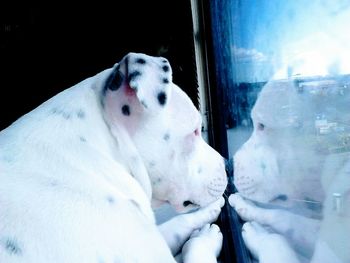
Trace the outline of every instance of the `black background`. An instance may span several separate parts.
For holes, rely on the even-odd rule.
[[[19,117],[37,106],[60,91],[71,86],[84,79],[112,66],[128,52],[141,52],[156,56],[160,55],[168,58],[173,68],[173,80],[190,95],[197,106],[197,85],[194,64],[192,22],[190,0],[168,1],[127,1],[109,2],[97,1],[93,4],[53,3],[40,4],[28,3],[24,4],[14,3],[0,6],[0,130],[6,127]]]

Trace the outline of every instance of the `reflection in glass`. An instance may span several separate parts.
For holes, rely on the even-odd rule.
[[[232,82],[226,96],[230,99],[226,102],[228,112],[226,122],[230,151],[230,155],[234,160],[234,185],[240,194],[231,198],[233,205],[243,220],[256,222],[252,224],[247,224],[244,238],[248,247],[259,260],[268,258],[271,253],[276,257],[280,254],[288,255],[288,262],[350,262],[350,28],[350,1],[328,0],[311,1],[247,0],[245,1],[230,1],[231,28],[229,28],[230,54],[232,65]],[[265,234],[266,240],[257,249],[252,241],[262,237],[261,233]],[[272,233],[278,233],[286,242],[283,251],[281,243],[274,240]],[[268,245],[270,241],[277,246],[274,251]],[[295,261],[291,261],[295,253]]]

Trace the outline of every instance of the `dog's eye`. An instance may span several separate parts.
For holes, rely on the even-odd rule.
[[[262,123],[258,123],[257,128],[258,130],[263,131],[265,129],[265,125]]]

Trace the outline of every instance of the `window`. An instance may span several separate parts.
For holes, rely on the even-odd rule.
[[[234,162],[234,170],[231,179],[231,191],[238,191],[244,199],[252,201],[254,205],[269,212],[274,208],[288,213],[285,230],[281,230],[270,220],[269,230],[282,235],[299,258],[313,263],[325,250],[340,262],[348,262],[350,258],[350,181],[349,177],[350,153],[350,33],[348,27],[350,20],[350,2],[341,0],[294,1],[272,0],[225,0],[221,1],[191,1],[199,21],[194,33],[202,40],[197,49],[204,64],[206,89],[209,125],[208,135],[211,143],[223,155]],[[253,257],[245,248],[241,235],[241,221],[233,208],[228,208],[221,214],[225,241],[223,262],[251,262]],[[299,226],[305,229],[304,236],[312,241],[304,243],[294,237],[290,231],[297,231],[292,222],[297,214]],[[315,219],[316,237],[309,236],[306,223]]]

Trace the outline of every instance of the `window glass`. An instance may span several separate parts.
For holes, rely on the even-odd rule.
[[[226,0],[219,3],[214,1],[209,4],[212,18],[213,43],[218,83],[224,94],[225,115],[230,159],[234,159],[234,184],[243,201],[250,201],[241,207],[239,201],[235,198],[236,210],[244,220],[258,222],[269,241],[259,245],[265,252],[273,237],[270,233],[276,233],[286,240],[284,244],[300,262],[350,262],[350,26],[350,2],[346,0],[316,0],[312,1],[296,0]],[[275,242],[275,248],[269,253],[287,255],[280,242]],[[257,240],[259,236],[256,227],[248,239]],[[260,249],[249,243],[256,256],[261,256]],[[250,213],[241,215],[243,210]]]

